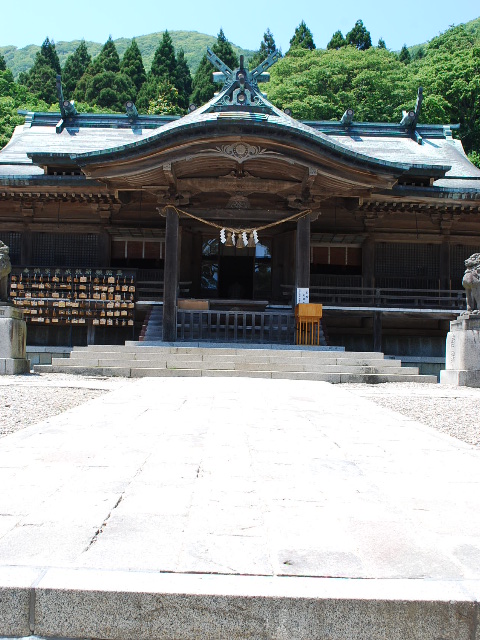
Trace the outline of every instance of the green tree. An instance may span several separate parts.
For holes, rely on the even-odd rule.
[[[346,46],[346,41],[341,31],[339,30],[338,30],[333,34],[331,39],[327,45],[327,49],[331,50],[333,49],[337,50],[341,48],[342,47]]]
[[[370,33],[369,32],[364,25],[362,20],[357,20],[353,28],[346,35],[346,43],[355,47],[359,50],[362,51],[369,49],[372,45]]]
[[[114,43],[110,36],[99,54],[88,67],[84,74],[77,84],[74,94],[75,99],[79,102],[85,102],[97,105],[101,107],[118,111],[123,111],[125,102],[136,97],[136,87],[129,76],[120,72],[120,59]]]
[[[65,97],[73,96],[77,84],[91,63],[91,57],[87,49],[85,41],[83,39],[74,52],[74,53],[69,56],[65,62],[62,73],[62,83]]]
[[[146,80],[146,74],[140,50],[134,38],[130,45],[126,50],[123,56],[120,67],[121,72],[130,78],[135,86],[137,95]]]
[[[166,79],[162,79],[156,86],[156,96],[149,101],[147,112],[150,115],[158,114],[159,115],[177,115],[181,110],[183,105],[181,105],[181,97],[176,87]]]
[[[111,72],[118,73],[120,70],[120,60],[118,52],[111,36],[109,36],[98,56],[93,61],[93,75],[104,72]]]
[[[406,45],[407,44],[404,44],[400,52],[399,57],[399,61],[404,63],[405,64],[409,64],[411,61],[411,55]]]
[[[16,126],[20,125],[24,122],[24,118],[17,113],[17,109],[22,109],[44,111],[48,111],[48,105],[29,92],[26,86],[16,83],[10,70],[0,71],[0,149],[9,141]]]
[[[56,50],[54,40],[50,41],[48,37],[47,37],[41,46],[39,54],[47,63],[50,66],[54,69],[57,74],[61,74],[61,68],[58,56]]]
[[[476,151],[471,151],[468,155],[469,160],[477,167],[480,168],[480,152]]]
[[[402,108],[411,108],[411,99],[415,97],[416,92],[415,81],[410,78],[407,70],[395,54],[383,49],[371,48],[363,53],[353,47],[344,47],[338,50],[320,50],[305,52],[301,56],[297,55],[286,56],[272,67],[269,88],[269,99],[280,108],[290,108],[295,117],[308,120],[325,119],[339,119],[347,107],[352,106],[355,110],[355,119],[361,121],[377,121],[400,122]]]
[[[85,97],[86,102],[118,111],[123,111],[125,103],[132,98],[136,91],[132,80],[124,74],[116,73],[112,71],[105,71],[92,77],[87,86]]]
[[[273,35],[268,27],[264,34],[263,39],[258,50],[252,57],[249,62],[249,68],[253,69],[266,59],[268,56],[276,50],[276,46]]]
[[[377,47],[379,49],[386,49],[386,44],[383,38],[380,38],[378,42]]]
[[[473,33],[463,25],[458,25],[433,39],[427,45],[424,58],[414,62],[415,79],[416,85],[424,87],[424,95],[443,105],[444,122],[460,123],[461,127],[459,134],[467,152],[480,148],[480,114],[479,110],[480,98],[480,44]],[[422,112],[428,122],[427,113],[422,105]]]
[[[205,55],[202,59],[193,79],[192,85],[193,91],[190,100],[198,106],[203,104],[212,98],[215,92],[215,85],[212,78],[213,68]],[[232,70],[238,67],[238,59],[231,45],[225,36],[222,28],[217,37],[217,42],[213,45],[212,49],[217,56]]]
[[[420,60],[425,57],[425,51],[423,47],[421,46],[416,50],[415,50],[413,54],[411,56],[412,61],[419,60]]]
[[[179,104],[184,109],[188,108],[190,100],[190,95],[192,92],[192,77],[190,71],[183,49],[180,49],[177,54],[177,64],[175,88],[176,86],[179,96]]]
[[[20,74],[19,79],[19,83],[25,85],[29,91],[40,99],[48,103],[53,103],[57,101],[56,80],[56,75],[61,72],[60,63],[56,52],[54,40],[50,41],[47,36],[36,55],[34,63],[31,69],[26,73]]]
[[[150,72],[150,75],[159,78],[166,79],[173,84],[175,83],[177,68],[177,64],[174,47],[169,32],[166,30],[163,35],[161,41],[154,54]]]
[[[7,67],[6,68],[6,63],[4,58],[3,55],[0,54],[0,72],[2,71],[6,71]]]
[[[295,30],[294,36],[290,39],[290,50],[298,48],[301,48],[309,50],[314,50],[316,47],[314,43],[312,34],[310,30],[307,26],[304,20],[302,20],[299,26]]]

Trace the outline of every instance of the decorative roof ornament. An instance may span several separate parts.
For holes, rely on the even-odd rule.
[[[416,130],[421,110],[423,99],[423,88],[419,86],[417,94],[417,98],[414,110],[406,111],[402,111],[402,119],[400,125],[410,130],[413,136],[418,143],[418,144],[422,144],[423,140]]]
[[[211,105],[212,111],[240,110],[251,111],[255,113],[271,113],[271,105],[263,98],[267,97],[259,91],[258,84],[270,81],[270,74],[265,72],[281,57],[280,50],[275,50],[266,59],[250,72],[245,64],[243,55],[240,56],[240,66],[233,71],[207,46],[207,58],[219,71],[213,73],[214,82],[223,82],[223,88]]]

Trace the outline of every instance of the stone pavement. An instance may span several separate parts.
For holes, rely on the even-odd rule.
[[[74,638],[208,640],[343,640],[347,638],[375,640],[478,640],[480,589],[480,451],[328,383],[266,379],[145,378],[128,384],[87,404],[0,439],[0,636],[50,636]]]

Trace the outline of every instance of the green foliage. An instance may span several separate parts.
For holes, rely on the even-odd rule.
[[[228,66],[233,70],[238,67],[239,61],[238,57],[233,49],[232,45],[227,39],[224,33],[222,27],[217,36],[217,42],[213,45],[212,49],[221,60]]]
[[[170,36],[167,30],[166,30],[158,47],[155,52],[150,71],[149,76],[166,79],[173,84],[176,77],[176,67],[177,67],[174,47]]]
[[[56,75],[60,73],[60,62],[55,47],[55,43],[47,37],[36,55],[33,67],[26,73],[21,74],[19,78],[19,82],[27,87],[29,91],[41,100],[51,103],[57,100],[56,81]]]
[[[404,63],[405,64],[409,64],[411,61],[411,56],[409,50],[406,45],[407,44],[404,44],[400,52],[399,57],[399,61]]]
[[[312,34],[306,23],[302,20],[299,26],[295,30],[294,36],[290,39],[290,50],[286,53],[290,53],[291,50],[299,48],[310,50],[314,50],[316,47],[314,43]]]
[[[397,56],[384,49],[371,48],[365,52],[352,47],[344,47],[338,50],[314,51],[296,50],[277,63],[271,70],[272,79],[269,88],[269,99],[283,109],[287,107],[291,109],[294,117],[305,119],[339,119],[348,107],[355,109],[355,119],[361,121],[400,121],[402,108],[411,108],[410,99],[415,97],[416,89],[411,85],[405,65],[399,62]]]
[[[131,44],[124,53],[121,63],[121,72],[130,78],[135,86],[137,94],[146,80],[146,74],[141,54],[135,39],[133,39]]]
[[[9,141],[16,126],[24,123],[24,117],[17,114],[17,109],[21,109],[41,111],[47,111],[48,105],[31,94],[26,87],[15,82],[11,71],[7,69],[4,71],[0,71],[0,149]]]
[[[215,85],[212,78],[213,68],[205,55],[202,60],[198,69],[193,79],[192,85],[193,89],[191,99],[192,102],[199,106],[206,103],[213,97],[215,90]],[[238,67],[238,59],[231,45],[226,38],[222,28],[217,37],[217,42],[213,45],[212,49],[217,56],[232,70]]]
[[[477,167],[480,168],[480,152],[476,151],[471,151],[468,155],[469,160]]]
[[[327,49],[331,50],[332,49],[338,50],[342,47],[346,46],[346,41],[341,31],[339,30],[338,30],[333,34],[331,39],[327,45]]]
[[[58,56],[56,50],[54,40],[50,41],[48,36],[42,44],[40,49],[39,56],[45,60],[48,65],[54,69],[57,74],[61,74],[61,68]]]
[[[368,49],[372,46],[371,37],[369,32],[363,24],[363,20],[357,20],[354,26],[351,31],[346,34],[346,43],[355,47],[359,50],[364,51]]]
[[[91,62],[91,57],[88,52],[86,44],[83,39],[73,54],[68,57],[63,68],[62,75],[62,84],[65,97],[68,98],[73,95],[77,84]]]
[[[190,95],[192,92],[192,77],[183,50],[179,49],[177,56],[177,61],[176,80],[175,85],[179,94],[179,103],[182,108],[187,109],[190,101]]]
[[[107,107],[117,111],[124,111],[124,106],[126,101],[132,98],[136,91],[132,80],[127,76],[123,74],[110,71],[105,71],[92,77],[88,83],[85,94],[85,101],[91,104],[96,104],[102,107]]]
[[[113,40],[109,37],[97,58],[88,66],[84,74],[78,82],[74,94],[75,100],[97,105],[117,111],[123,111],[125,102],[135,97],[137,92],[134,82],[129,76],[120,72],[120,59]]]
[[[190,94],[192,90],[192,80],[190,72],[183,50],[179,51],[176,58],[171,36],[165,31],[155,53],[150,72],[138,95],[137,102],[137,107],[141,112],[164,113],[172,113],[173,108],[177,114],[188,107]],[[172,87],[176,89],[174,93],[170,92]]]
[[[451,28],[429,42],[426,48],[425,57],[410,64],[409,69],[415,72],[416,84],[423,86],[425,95],[435,99],[443,105],[444,122],[461,123],[460,136],[467,151],[480,148],[480,43],[464,24]],[[424,122],[428,114],[423,114]]]
[[[377,47],[379,49],[386,49],[386,44],[383,38],[380,38],[378,42]]]
[[[193,74],[196,71],[205,52],[207,46],[212,47],[216,41],[215,36],[189,31],[171,31],[170,34],[175,50],[183,49],[188,64]],[[5,58],[7,65],[12,71],[16,79],[21,72],[28,71],[33,65],[36,53],[41,49],[38,45],[29,45],[20,49],[13,46],[0,46],[0,52]],[[141,53],[146,71],[150,70],[153,56],[162,33],[153,33],[136,37],[136,41]],[[55,43],[56,49],[62,66],[64,65],[68,56],[72,55],[81,42],[80,40],[68,41],[59,41]],[[126,50],[130,45],[133,39],[123,38],[114,40],[119,55],[123,56]],[[92,58],[97,57],[103,47],[100,43],[86,41],[87,49]],[[244,54],[247,60],[254,52],[250,50],[241,48],[236,45],[231,45],[237,55]]]
[[[268,27],[264,34],[262,42],[260,44],[259,50],[255,53],[249,61],[249,68],[253,69],[266,59],[268,56],[276,50],[276,46],[273,35]]]
[[[3,55],[0,54],[0,72],[2,71],[6,71],[7,67],[6,68],[6,63],[4,58]]]
[[[150,115],[158,114],[159,115],[175,115],[180,113],[182,109],[180,104],[181,98],[179,93],[176,87],[165,79],[163,79],[157,86],[156,96],[149,101],[147,112]]]
[[[110,35],[100,53],[94,60],[92,64],[93,75],[105,72],[109,72],[118,73],[120,70],[120,60],[118,52]]]

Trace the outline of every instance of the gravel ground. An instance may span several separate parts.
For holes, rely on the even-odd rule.
[[[132,381],[124,378],[90,378],[82,376],[59,374],[33,374],[25,376],[0,376],[0,437],[41,421],[89,401]]]
[[[375,385],[351,384],[342,385],[344,389],[358,395],[366,398],[385,408],[390,409],[465,442],[480,448],[480,389],[454,386],[448,385],[412,383],[390,383]]]
[[[376,385],[352,384],[342,385],[345,390],[368,399],[383,407],[393,410],[465,442],[480,448],[480,389],[416,383],[389,383]],[[132,379],[88,377],[66,374],[34,374],[26,376],[0,376],[0,436],[8,434],[84,403],[123,385],[133,383]]]

